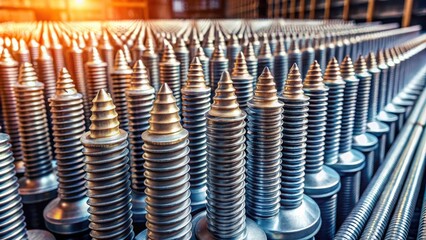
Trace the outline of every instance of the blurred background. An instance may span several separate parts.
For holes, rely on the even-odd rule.
[[[358,22],[372,21],[393,22],[398,22],[403,26],[421,24],[424,28],[426,24],[426,0],[0,0],[0,21],[12,21],[59,20],[64,21],[131,19],[209,18],[279,18],[302,19],[335,19],[354,20]]]

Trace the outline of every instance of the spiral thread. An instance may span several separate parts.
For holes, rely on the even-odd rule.
[[[154,102],[149,123],[149,129],[142,134],[144,155],[145,163],[144,162],[145,171],[146,199],[147,239],[190,239],[192,235],[191,212],[189,162],[189,143],[187,130],[183,129],[180,123],[179,111],[172,91],[167,84],[163,84],[157,94],[157,98]]]
[[[334,57],[328,64],[323,76],[325,85],[329,88],[328,96],[327,109],[327,115],[326,128],[325,141],[324,160],[327,165],[332,165],[338,161],[339,148],[339,144],[341,133],[342,112],[344,95],[345,81],[342,79],[339,66],[337,61]]]
[[[280,100],[284,103],[283,120],[282,156],[281,185],[281,207],[288,209],[293,209],[298,207],[302,202],[303,197],[305,161],[306,146],[307,124],[309,98],[304,94],[302,81],[298,66],[295,63],[290,70],[286,82],[283,93],[280,97]]]
[[[68,69],[72,79],[73,79],[76,87],[77,92],[83,95],[83,100],[84,112],[86,125],[87,127],[90,121],[90,102],[87,96],[86,82],[84,74],[84,68],[82,54],[82,50],[80,49],[76,40],[72,40],[71,47],[68,51],[69,65]]]
[[[145,170],[143,166],[144,162],[143,156],[144,152],[142,148],[144,143],[141,137],[142,133],[146,131],[149,127],[149,123],[148,121],[151,116],[150,112],[153,106],[155,90],[150,84],[146,67],[143,65],[142,60],[137,60],[134,64],[130,82],[130,86],[126,91],[127,103],[129,118],[129,136],[131,155],[131,171],[132,189],[139,194],[144,194],[145,186],[144,182],[145,178],[144,174]]]
[[[371,80],[371,87],[369,97],[369,105],[368,109],[367,122],[374,122],[376,117],[378,113],[379,103],[379,99],[380,70],[377,66],[376,56],[375,56],[374,52],[370,52],[365,60],[366,60],[367,68],[372,77]]]
[[[30,53],[31,63],[32,63],[34,68],[37,69],[37,61],[39,54],[39,44],[35,39],[31,39],[28,44],[28,49]]]
[[[20,134],[19,130],[17,104],[16,94],[14,88],[18,80],[18,62],[14,61],[8,49],[4,48],[2,53],[0,57],[0,76],[2,80],[0,82],[0,86],[2,106],[2,113],[4,128],[5,126],[4,132],[8,134],[10,138],[11,147],[15,160],[19,161],[23,159],[23,155],[21,145]]]
[[[231,71],[236,68],[235,67],[234,64],[235,64],[238,57],[242,49],[241,45],[239,43],[237,36],[234,34],[232,34],[230,38],[229,40],[228,38],[227,53],[227,57],[229,60],[229,62],[228,71],[232,72]]]
[[[128,65],[122,50],[119,50],[116,55],[115,59],[113,72],[111,74],[111,81],[112,96],[114,103],[116,107],[116,111],[118,115],[118,119],[120,123],[120,128],[126,131],[128,131],[129,120],[128,115],[127,102],[125,92],[128,87],[129,88],[132,71]]]
[[[31,63],[23,63],[20,68],[18,83],[15,88],[21,143],[24,158],[25,172],[24,174],[26,178],[33,179],[50,174],[53,170],[51,162],[52,158],[51,144],[48,129],[46,111],[43,90],[43,84],[38,81],[35,71]]]
[[[182,87],[186,85],[187,77],[187,75],[189,67],[190,59],[189,60],[190,55],[189,51],[186,46],[184,39],[178,37],[174,50],[176,57],[176,58],[180,63],[180,79],[181,85]]]
[[[426,237],[426,190],[425,193],[423,197],[423,203],[421,208],[421,212],[420,216],[419,225],[417,237],[418,240],[423,239]]]
[[[314,61],[311,65],[308,71],[303,86],[304,94],[309,97],[308,123],[306,141],[306,156],[305,173],[316,173],[321,171],[324,161],[324,147],[326,124],[328,89],[323,82],[321,71],[321,69],[317,61]]]
[[[299,48],[299,40],[297,39],[293,39],[291,43],[290,47],[288,50],[288,69],[289,69],[294,65],[292,64],[296,64],[302,68],[302,53]]]
[[[392,102],[393,96],[394,87],[395,83],[396,70],[395,63],[393,62],[391,54],[389,49],[388,49],[384,51],[384,55],[386,63],[386,64],[388,67],[388,71],[386,83],[387,88],[386,89],[386,101],[385,105]]]
[[[336,221],[337,203],[337,194],[334,194],[334,195],[328,198],[320,199],[315,199],[315,201],[318,205],[321,211],[321,215],[322,223],[321,229],[315,237],[315,238],[320,239],[328,239],[333,238],[331,237],[335,235],[336,227]],[[340,208],[339,211],[340,213]]]
[[[83,152],[86,158],[84,169],[87,175],[85,175],[89,209],[89,228],[91,229],[90,236],[94,239],[133,239],[134,235],[132,226],[131,197],[128,151],[127,133],[119,128],[119,124],[116,111],[111,96],[102,88],[95,97],[93,102],[90,131],[83,134],[81,141],[84,147]]]
[[[263,71],[264,68],[267,67],[269,68],[271,72],[274,72],[274,57],[272,54],[270,46],[268,42],[269,41],[263,41],[262,45],[261,46],[259,54],[257,57],[258,62],[257,71],[257,78],[260,76]]]
[[[213,98],[216,88],[217,90],[219,80],[221,79],[222,73],[228,69],[229,61],[225,56],[223,50],[221,46],[217,45],[214,49],[212,56],[210,60],[210,78],[211,84],[210,82],[211,94],[212,99]]]
[[[354,128],[355,112],[357,100],[358,87],[359,83],[359,79],[355,77],[355,72],[351,58],[348,56],[346,56],[340,66],[340,70],[342,77],[345,82],[343,102],[342,118],[341,123],[341,131],[339,149],[339,153],[345,153],[351,151],[352,147],[353,129]]]
[[[358,201],[360,192],[360,181],[361,173],[359,172],[355,172],[357,173],[345,175],[340,177],[341,189],[338,195],[337,208],[339,210],[337,213],[337,218],[336,223],[338,227],[342,224],[349,215]]]
[[[284,88],[285,80],[287,79],[288,67],[288,56],[285,50],[284,42],[280,41],[279,41],[275,50],[274,57],[274,77],[277,90],[278,94],[281,94]]]
[[[384,108],[387,102],[387,81],[389,68],[386,64],[383,51],[379,50],[377,53],[377,64],[380,71],[380,73],[378,83],[379,87],[378,106],[377,112],[381,112]]]
[[[253,90],[252,77],[249,73],[247,67],[244,55],[241,51],[236,58],[234,68],[231,76],[232,76],[233,85],[236,90],[237,100],[239,105],[242,110],[246,110],[248,102],[252,99],[253,95]]]
[[[204,76],[202,70],[202,65],[199,59],[197,57],[193,59],[189,69],[187,85],[182,88],[182,92],[183,110],[182,108],[183,124],[184,128],[188,130],[189,134],[189,145],[190,151],[189,155],[190,161],[189,163],[190,167],[190,177],[191,190],[195,190],[203,188],[206,186],[207,162],[206,123],[207,121],[205,115],[210,109],[210,88],[206,87]]]
[[[195,57],[197,57],[198,58],[202,66],[203,73],[206,86],[209,86],[210,84],[210,59],[207,57],[206,56],[202,47],[200,47],[196,50]]]
[[[247,214],[255,219],[264,218],[269,218],[277,215],[280,207],[281,169],[282,133],[283,103],[278,100],[274,79],[268,68],[265,68],[259,78],[254,97],[248,104],[247,150],[246,179],[246,204]]]
[[[136,61],[142,57],[144,50],[145,52],[145,47],[143,43],[143,38],[142,34],[138,34],[140,35],[138,36],[135,43],[131,49],[132,59],[134,59]]]
[[[302,57],[302,79],[305,79],[306,76],[308,71],[309,71],[311,64],[314,62],[315,58],[315,51],[313,47],[312,46],[312,39],[306,39],[305,42],[305,47],[303,48],[301,53]],[[324,64],[323,67],[325,66]]]
[[[30,53],[27,45],[24,39],[20,39],[19,42],[19,50],[17,54],[18,56],[18,61],[20,64],[26,62],[30,62]]]
[[[0,229],[0,239],[27,239],[26,227],[24,214],[20,196],[18,191],[19,187],[15,174],[14,159],[11,150],[10,137],[6,134],[0,132],[0,167],[2,170],[0,173],[0,201],[3,205],[0,209],[1,220]]]
[[[50,100],[50,107],[52,115],[52,122],[55,147],[55,158],[57,161],[58,191],[60,199],[67,201],[79,200],[85,197],[86,193],[85,182],[84,177],[85,173],[83,168],[85,159],[82,152],[83,146],[80,139],[85,130],[85,124],[82,95],[78,93],[71,77],[67,70],[63,68],[60,73],[56,89],[56,93]]]
[[[200,40],[198,38],[196,34],[194,34],[191,39],[189,46],[190,58],[193,59],[195,57],[197,57],[199,50],[200,52],[199,48],[201,48],[203,54],[205,57],[204,51],[200,44]]]
[[[168,41],[164,40],[165,47],[162,59],[159,65],[160,71],[160,83],[162,84],[167,83],[170,88],[173,92],[173,94],[177,102],[178,109],[181,109],[181,92],[180,69],[180,62],[176,58],[175,54],[172,47]]]
[[[244,47],[244,53],[246,61],[247,69],[250,75],[252,76],[253,80],[253,89],[255,88],[257,80],[257,71],[258,63],[257,58],[254,51],[253,45],[250,41],[246,47]]]
[[[53,59],[49,54],[47,49],[43,44],[40,48],[39,58],[37,60],[37,68],[38,66],[37,76],[39,76],[39,80],[43,83],[44,87],[45,104],[48,103],[50,98],[55,95],[56,89],[56,77],[54,64]],[[52,122],[50,110],[47,104],[46,104],[46,108],[47,122],[49,129],[50,139],[53,140],[52,131]],[[53,145],[53,142],[50,143]]]
[[[160,83],[159,78],[159,57],[157,53],[155,52],[153,39],[151,37],[147,37],[145,44],[146,49],[143,53],[142,58],[142,60],[149,72],[149,75],[151,86],[153,86],[156,91],[158,91]]]
[[[315,58],[321,66],[327,66],[326,55],[325,47],[323,43],[323,39],[318,37],[314,39]],[[323,67],[322,73],[324,74],[326,69],[326,68]]]
[[[85,65],[86,80],[87,88],[87,97],[89,101],[92,101],[97,94],[101,89],[108,89],[107,74],[108,70],[107,69],[107,63],[103,62],[100,57],[98,50],[95,48],[93,48],[89,60]],[[90,103],[89,106],[93,106]]]
[[[64,53],[62,45],[59,42],[59,40],[56,35],[55,38],[53,38],[52,44],[49,50],[51,51],[54,67],[54,74],[56,78],[58,78],[60,72],[65,65]]]
[[[221,79],[218,84],[211,109],[206,115],[207,121],[207,169],[210,169],[207,173],[207,227],[210,233],[217,239],[243,239],[247,236],[246,227],[245,204],[245,143],[245,119],[246,115],[244,111],[240,110],[229,73],[226,70],[222,75]]]
[[[121,50],[123,51],[124,57],[128,65],[132,65],[133,62],[131,53],[129,47],[128,48],[127,44],[123,44]]]
[[[361,135],[366,132],[368,111],[369,105],[369,99],[371,83],[371,78],[372,78],[370,73],[368,73],[366,63],[364,58],[361,54],[354,66],[355,70],[356,76],[359,80],[358,92],[357,93],[355,115],[353,133],[354,136]]]

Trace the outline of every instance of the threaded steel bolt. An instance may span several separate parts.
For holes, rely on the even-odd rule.
[[[93,48],[90,57],[89,61],[85,65],[86,80],[87,88],[87,97],[89,100],[91,102],[97,94],[99,90],[103,89],[107,89],[108,84],[107,79],[108,67],[106,62],[103,62],[100,57],[98,50],[95,48]],[[93,103],[89,103],[89,106],[92,106]]]
[[[210,59],[205,55],[202,47],[200,47],[196,50],[195,57],[197,57],[198,58],[202,66],[204,78],[206,86],[209,86],[210,82],[210,70],[209,72],[210,64]]]
[[[93,103],[90,130],[81,136],[81,141],[84,146],[83,152],[86,157],[84,169],[86,173],[86,182],[89,210],[89,228],[91,229],[90,236],[94,239],[133,239],[134,236],[132,224],[131,199],[131,194],[129,174],[128,144],[127,140],[128,134],[119,128],[119,124],[115,107],[109,94],[102,88],[95,97],[92,102]]]
[[[314,39],[315,58],[318,62],[320,66],[325,66],[327,65],[326,56],[325,46],[322,38],[318,36]],[[323,68],[322,73],[324,74],[326,68]]]
[[[297,65],[293,64],[288,74],[283,93],[278,98],[284,103],[283,118],[282,158],[281,183],[281,198],[280,203],[282,211],[281,217],[283,222],[289,223],[286,232],[283,234],[284,238],[293,239],[310,239],[318,232],[321,225],[320,210],[317,204],[311,198],[304,194],[304,179],[307,126],[308,97],[304,94],[301,76]],[[295,224],[298,222],[303,222],[303,224]]]
[[[0,82],[0,86],[2,106],[2,115],[5,127],[4,132],[10,136],[10,142],[15,161],[16,172],[20,175],[24,173],[24,165],[21,144],[18,121],[18,113],[17,109],[16,96],[14,88],[18,80],[18,63],[12,57],[8,49],[4,48],[0,57],[0,76],[2,80]]]
[[[19,50],[17,54],[18,56],[18,61],[20,64],[26,62],[30,62],[30,53],[25,41],[22,39],[20,39],[19,44]]]
[[[224,239],[255,239],[259,240],[266,239],[265,233],[251,220],[245,217],[245,192],[244,188],[245,182],[244,166],[245,150],[245,121],[246,113],[239,108],[235,93],[229,73],[225,70],[219,82],[211,109],[206,115],[207,121],[207,144],[209,147],[207,150],[207,166],[209,170],[207,174],[207,211],[200,213],[194,217],[193,224],[195,226],[194,233],[196,239],[211,239],[215,238]]]
[[[183,128],[180,123],[179,111],[172,91],[167,84],[163,84],[160,88],[151,113],[150,124],[149,129],[142,134],[144,155],[145,163],[144,162],[146,180],[145,181],[146,187],[145,192],[147,196],[146,200],[147,222],[147,230],[138,235],[138,239],[171,239],[173,238],[189,240],[192,236],[190,188],[189,162],[188,131]]]
[[[111,81],[111,77],[110,73],[113,71],[114,63],[114,48],[111,44],[108,35],[106,31],[103,31],[100,40],[99,44],[97,48],[102,60],[107,63],[107,82],[110,83]],[[88,114],[90,117],[90,108]],[[88,124],[88,122],[85,123]],[[92,100],[91,98],[90,101]]]
[[[250,41],[246,48],[245,46],[244,53],[245,57],[247,66],[247,69],[249,73],[253,78],[253,89],[255,88],[257,79],[257,73],[258,63],[257,58],[254,51],[253,45]]]
[[[220,46],[215,46],[215,48],[212,56],[210,60],[210,79],[211,83],[210,84],[211,92],[211,96],[213,99],[214,92],[218,85],[218,82],[220,79],[223,71],[226,71],[228,68],[229,61],[225,56],[223,50]]]
[[[176,100],[178,108],[181,109],[181,94],[180,89],[181,91],[180,70],[180,62],[176,58],[175,54],[172,47],[168,41],[164,40],[165,47],[161,62],[159,63],[160,69],[160,80],[161,84],[167,83],[171,89]]]
[[[280,41],[279,41],[276,49],[274,55],[274,78],[277,90],[278,93],[281,94],[284,88],[285,80],[287,79],[288,67],[288,56],[285,50],[284,42]]]
[[[94,33],[95,32],[89,32],[88,38],[84,47],[81,47],[83,51],[83,61],[85,65],[90,60],[92,53],[92,52],[98,45],[98,41]]]
[[[367,132],[376,136],[379,141],[378,147],[374,150],[374,173],[382,162],[385,156],[386,152],[386,136],[389,131],[389,126],[381,122],[376,119],[378,112],[379,98],[380,74],[380,70],[377,66],[375,55],[373,52],[370,52],[366,60],[368,70],[372,77],[371,82],[371,86],[369,98],[369,104],[367,120]]]
[[[157,53],[156,53],[154,49],[154,45],[152,37],[147,36],[145,43],[146,50],[144,51],[142,56],[142,60],[149,72],[149,75],[151,86],[153,86],[156,91],[158,91],[160,82],[159,81],[159,57]]]
[[[259,54],[257,58],[258,58],[257,74],[256,78],[258,78],[261,74],[264,68],[267,67],[269,68],[271,72],[274,72],[273,66],[274,64],[274,58],[271,52],[271,50],[268,41],[266,40],[268,39],[264,40],[261,46]]]
[[[48,232],[41,230],[33,230],[27,231],[25,221],[24,213],[22,207],[21,198],[18,191],[19,186],[15,174],[14,159],[11,150],[10,139],[8,135],[0,132],[0,167],[2,170],[0,173],[0,188],[1,192],[0,197],[0,202],[2,203],[2,207],[0,210],[0,214],[2,217],[2,223],[0,226],[0,239],[34,239],[53,240],[56,238]]]
[[[307,73],[310,68],[311,64],[314,62],[315,58],[315,51],[313,47],[312,46],[312,39],[307,39],[306,38],[304,47],[302,50],[302,62],[301,60],[302,66],[302,79],[305,79]]]
[[[327,33],[325,37],[326,47],[326,62],[329,62],[332,58],[336,57],[335,46],[334,42],[330,34],[331,33]]]
[[[43,84],[37,80],[37,76],[34,69],[30,63],[23,63],[20,68],[18,84],[15,87],[21,144],[24,158],[25,171],[24,176],[19,181],[20,186],[19,191],[23,201],[25,214],[27,218],[27,223],[30,228],[44,228],[44,223],[42,216],[43,209],[48,202],[56,197],[58,184],[52,166],[52,154],[49,134],[47,126],[47,120],[43,89]]]
[[[137,60],[134,65],[129,88],[126,90],[127,104],[129,116],[129,136],[131,155],[131,163],[132,197],[132,207],[134,227],[137,229],[145,227],[146,218],[145,201],[145,178],[144,174],[145,170],[143,166],[145,161],[143,157],[143,141],[141,137],[142,133],[146,131],[149,127],[150,112],[153,106],[155,90],[150,84],[146,67],[143,65],[142,60]]]
[[[84,73],[84,68],[82,55],[82,51],[79,47],[76,40],[73,40],[67,52],[68,65],[69,72],[75,84],[77,92],[83,95],[83,102],[86,128],[87,130],[90,120],[90,107],[89,100],[87,96],[86,85]]]
[[[28,49],[30,53],[31,62],[36,70],[37,68],[38,70],[37,65],[37,61],[36,61],[39,57],[39,44],[35,39],[31,39],[28,44]]]
[[[282,135],[283,103],[278,100],[274,79],[268,68],[265,68],[259,78],[254,98],[248,103],[247,157],[246,172],[247,176],[246,181],[246,208],[248,216],[252,217],[265,232],[269,239],[275,239],[282,236],[287,230],[284,224],[280,224],[280,199],[281,177]]]
[[[188,69],[189,69],[189,65],[190,61],[189,57],[189,51],[187,47],[186,46],[185,42],[182,38],[178,38],[177,42],[175,45],[174,50],[176,57],[176,58],[180,63],[180,79],[181,85],[182,87],[186,85]]]
[[[39,78],[40,76],[40,80],[44,85],[44,89],[46,108],[47,122],[49,130],[49,133],[51,141],[51,145],[53,145],[53,139],[52,122],[50,110],[48,106],[49,99],[55,95],[56,89],[56,81],[54,64],[53,59],[49,54],[45,46],[42,45],[40,48],[39,58],[37,60],[38,71],[37,72]],[[53,154],[54,152],[54,145],[53,147]]]
[[[336,230],[336,221],[337,193],[340,189],[340,178],[337,172],[331,168],[323,165],[324,159],[324,147],[327,109],[328,89],[323,82],[320,66],[317,61],[314,61],[307,73],[306,78],[304,82],[303,89],[305,93],[309,98],[308,122],[306,146],[306,156],[304,190],[307,195],[314,199],[319,206],[321,213],[322,222],[321,227],[315,238],[321,239],[332,239]]]
[[[143,53],[145,50],[146,49],[143,43],[143,34],[139,33],[138,38],[137,36],[136,41],[134,45],[133,45],[131,49],[132,57],[135,61],[140,60],[143,55]]]
[[[201,63],[197,57],[192,60],[192,62],[189,69],[187,85],[182,88],[182,95],[183,107],[182,111],[183,121],[183,127],[189,131],[189,145],[190,151],[189,156],[190,160],[189,164],[190,168],[191,202],[192,212],[195,213],[205,209],[206,199],[206,191],[207,155],[206,130],[205,126],[207,121],[204,115],[210,110],[210,88],[206,87]]]
[[[397,75],[397,67],[392,56],[391,49],[387,49],[384,53],[386,63],[388,67],[387,90],[387,98],[386,105],[384,109],[387,113],[390,113],[396,115],[398,119],[396,123],[395,124],[395,128],[394,135],[398,135],[400,129],[402,128],[404,119],[405,109],[404,107],[393,104],[394,92]]]
[[[342,78],[340,73],[340,69],[337,61],[334,57],[328,64],[324,74],[324,83],[329,89],[328,95],[327,114],[326,130],[325,141],[324,160],[326,165],[332,165],[338,161],[339,147],[339,142],[341,134],[342,111],[343,107],[343,102],[345,83]]]
[[[294,65],[292,64],[296,64],[302,68],[302,54],[299,48],[299,43],[298,39],[293,39],[289,49],[288,50],[288,69],[289,69]]]
[[[337,36],[337,39],[335,43],[335,52],[336,58],[338,61],[339,62],[343,61],[344,57],[344,45],[341,37],[339,36]]]
[[[379,50],[377,54],[377,64],[380,71],[379,89],[378,111],[377,120],[386,123],[389,127],[389,131],[386,135],[385,151],[387,151],[393,142],[395,137],[396,129],[396,122],[398,119],[397,115],[384,111],[387,103],[387,96],[388,76],[389,68],[386,63],[384,55],[384,51]]]
[[[213,39],[209,38],[208,38],[204,40],[203,41],[203,50],[206,56],[210,59],[212,58],[213,54],[215,48],[213,44]]]
[[[237,101],[241,110],[246,110],[248,102],[252,99],[253,95],[253,86],[252,81],[253,77],[249,74],[246,63],[244,55],[241,51],[235,60],[234,68],[231,76],[233,83],[233,85],[236,90]]]
[[[200,41],[197,35],[195,33],[192,37],[192,38],[189,45],[190,57],[192,60],[195,57],[197,57],[197,52],[201,51],[199,50],[200,46],[201,48],[204,56],[204,50],[201,46],[200,43]],[[209,59],[208,56],[207,59]],[[201,62],[201,59],[200,60]]]
[[[355,70],[356,76],[359,80],[359,83],[357,96],[355,114],[353,133],[353,145],[354,149],[358,150],[365,155],[366,165],[361,172],[361,190],[361,194],[367,186],[373,176],[374,172],[374,152],[378,145],[378,141],[377,137],[369,133],[366,133],[370,91],[372,75],[368,73],[366,63],[364,58],[361,54],[354,66]]]
[[[384,240],[385,239],[407,239],[409,234],[410,227],[419,194],[422,187],[422,180],[424,179],[426,148],[426,133],[424,129],[417,148],[415,156],[413,158],[412,163],[405,182],[404,187],[399,197],[399,201],[395,207],[394,212],[388,226]]]
[[[230,39],[228,40],[227,51],[227,57],[229,61],[228,71],[230,71],[231,72],[234,68],[234,64],[239,54],[242,50],[242,48],[240,44],[239,43],[237,36],[234,34],[232,34]]]
[[[120,128],[124,130],[124,131],[128,131],[128,126],[129,122],[128,115],[126,98],[125,91],[129,87],[132,71],[126,61],[123,51],[119,50],[116,55],[114,65],[113,71],[111,73],[111,78],[110,89],[112,89],[112,96],[114,103],[116,107],[116,111],[118,115],[118,119],[120,123]]]
[[[360,152],[352,148],[354,122],[359,79],[355,77],[355,71],[350,57],[346,56],[340,66],[340,70],[342,78],[345,82],[343,96],[343,103],[341,126],[341,132],[339,142],[339,154],[338,161],[334,164],[330,166],[337,171],[341,178],[341,189],[338,195],[337,208],[339,210],[336,217],[336,225],[340,226],[352,210],[359,198],[360,194],[360,171],[365,165],[365,156]]]
[[[56,89],[56,94],[50,98],[50,104],[52,116],[53,135],[56,151],[58,185],[58,197],[50,202],[46,207],[43,213],[47,228],[51,231],[60,234],[67,235],[81,233],[88,230],[88,209],[84,176],[84,156],[82,152],[83,146],[79,141],[85,130],[83,104],[83,96],[77,92],[68,71],[64,68],[60,73]]]
[[[65,68],[65,63],[63,47],[62,46],[57,38],[56,34],[54,38],[53,36],[53,40],[49,50],[51,53],[51,54],[53,61],[54,68],[53,72],[54,72],[55,79],[59,77],[59,73],[64,66]]]
[[[127,64],[131,66],[133,62],[131,53],[129,47],[128,48],[127,44],[123,44],[122,48],[120,49],[123,51],[125,59],[127,63]]]

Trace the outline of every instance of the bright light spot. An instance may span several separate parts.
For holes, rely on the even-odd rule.
[[[80,4],[79,5],[83,3],[85,1],[83,0],[75,0],[76,4]]]

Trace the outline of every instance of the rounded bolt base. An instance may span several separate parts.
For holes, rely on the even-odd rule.
[[[277,216],[269,219],[260,219],[256,220],[257,224],[264,230],[269,239],[312,239],[318,232],[321,226],[320,209],[313,199],[306,195],[303,196],[302,204],[298,207],[294,209],[289,209],[281,208]]]
[[[28,240],[55,240],[56,238],[50,232],[43,230],[34,229],[32,230],[28,230],[27,232]]]
[[[44,210],[43,214],[45,221],[47,229],[52,232],[63,235],[69,235],[81,233],[87,231],[89,228],[89,217],[87,201],[87,196],[77,201],[63,201],[59,198],[54,199],[48,204]]]
[[[24,204],[35,203],[53,199],[57,196],[57,190],[58,184],[56,175],[53,172],[49,174],[35,179],[29,179],[25,177],[20,178],[19,181],[20,188],[19,189],[19,193],[22,197],[22,201]]]
[[[216,239],[209,231],[207,225],[207,220],[206,211],[204,211],[194,216],[194,217],[192,221],[193,231],[193,239],[206,240],[212,240]],[[246,231],[247,235],[246,240],[266,240],[267,238],[265,232],[252,220],[246,217]],[[279,225],[285,225],[283,224],[288,222],[281,220]],[[139,240],[141,239],[136,239]]]

